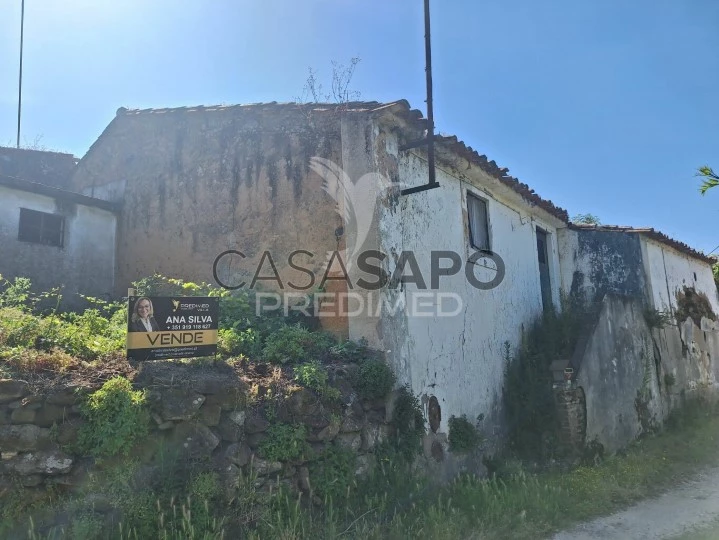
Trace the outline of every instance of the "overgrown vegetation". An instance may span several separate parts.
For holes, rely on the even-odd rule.
[[[88,308],[81,313],[62,312],[58,310],[62,297],[58,290],[40,294],[32,292],[30,281],[25,278],[15,278],[12,282],[0,277],[0,369],[20,371],[67,370],[82,361],[95,361],[124,347],[126,323],[126,305],[85,297]]]
[[[20,489],[6,491],[0,506],[0,537],[14,524],[31,531],[30,537],[52,537],[28,523],[28,516],[52,512],[69,516],[63,530],[69,538],[197,538],[459,538],[480,535],[487,538],[538,538],[583,519],[610,512],[686,477],[700,464],[718,463],[715,451],[719,421],[712,408],[702,403],[672,417],[669,429],[636,442],[621,456],[603,457],[598,451],[582,466],[563,472],[549,468],[531,475],[519,459],[497,460],[491,479],[462,476],[446,487],[432,486],[413,463],[420,453],[425,420],[419,400],[407,387],[397,390],[388,437],[367,463],[359,463],[353,452],[335,444],[317,455],[306,441],[306,427],[273,421],[259,447],[259,458],[308,467],[312,497],[290,494],[279,479],[265,483],[250,472],[227,484],[203,462],[181,461],[161,442],[150,467],[130,451],[134,443],[144,437],[148,424],[145,396],[134,390],[128,379],[115,377],[84,399],[82,409],[85,420],[79,439],[85,453],[102,458],[83,484],[63,493],[55,486],[33,491],[32,498]],[[339,343],[312,329],[308,321],[255,317],[250,294],[230,294],[204,284],[192,284],[155,276],[136,285],[140,294],[207,294],[221,296],[220,355],[279,372],[324,398],[335,399],[326,363],[339,360],[357,363],[353,384],[364,400],[384,397],[396,383],[390,367],[362,343]],[[33,297],[28,282],[16,281],[0,286],[0,365],[14,371],[71,370],[82,364],[101,366],[106,354],[122,350],[126,315],[124,305],[89,300],[89,309],[82,314],[63,314],[53,307],[52,297]],[[511,448],[519,455],[536,455],[553,423],[550,361],[569,357],[589,311],[569,306],[561,314],[547,313],[528,333],[515,355],[506,350],[509,408]],[[453,451],[470,451],[482,442],[479,430],[468,418],[450,418],[449,442]],[[102,505],[117,509],[106,516],[93,510]],[[364,477],[354,475],[359,464],[369,471]]]
[[[509,344],[505,342],[505,355],[506,371],[503,397],[508,423],[509,450],[526,459],[548,458],[554,450],[553,436],[556,431],[556,411],[552,389],[553,377],[550,367],[553,361],[570,358],[583,328],[592,317],[591,308],[564,298],[562,311],[546,310],[523,337],[520,347],[512,357]]]
[[[122,377],[116,377],[104,383],[100,389],[92,393],[81,406],[81,412],[86,422],[82,427],[79,433],[78,445],[80,451],[97,457],[109,457],[120,453],[127,455],[137,441],[143,438],[149,432],[149,415],[146,405],[146,397],[144,391],[134,391],[129,381]]]
[[[316,360],[294,367],[295,378],[301,385],[315,391],[324,398],[331,400],[337,400],[340,396],[340,391],[328,384],[329,376],[325,367]]]
[[[268,336],[262,353],[263,359],[271,363],[284,364],[295,364],[312,360],[317,358],[333,345],[334,341],[331,336],[320,332],[312,332],[298,324],[293,326],[286,325],[282,326]]]
[[[335,503],[341,503],[346,500],[355,481],[356,454],[350,450],[336,445],[332,445],[324,451],[318,460],[311,462],[309,469],[311,488],[322,500],[331,501]]]
[[[421,440],[425,433],[425,420],[419,400],[410,390],[407,385],[398,390],[394,403],[391,422],[391,430],[388,443],[392,451],[398,454],[407,462],[411,462],[421,451]]]
[[[571,222],[579,224],[594,225],[598,226],[602,224],[598,216],[588,213],[586,214],[578,214],[572,217]]]
[[[469,452],[475,449],[480,443],[482,439],[478,428],[468,420],[466,414],[459,417],[455,416],[451,416],[448,423],[449,429],[448,441],[451,452]]]
[[[205,506],[199,494],[190,495],[193,512],[185,513],[191,481],[172,499],[160,492],[128,491],[132,476],[125,471],[105,486],[106,491],[125,494],[126,507],[136,506],[122,523],[124,531],[136,531],[139,538],[158,538],[158,531],[183,531],[183,519],[204,535],[195,534],[194,538],[220,538],[211,524],[243,537],[256,538],[404,538],[449,539],[471,537],[481,530],[482,538],[532,539],[545,537],[562,528],[621,508],[641,498],[654,495],[689,475],[703,465],[717,464],[716,441],[719,436],[719,417],[703,403],[675,416],[671,429],[635,442],[625,453],[604,459],[595,466],[580,466],[568,472],[549,471],[538,474],[527,473],[519,464],[506,468],[505,476],[483,479],[464,475],[445,487],[432,487],[408,468],[403,461],[381,453],[372,472],[366,478],[352,478],[350,459],[340,448],[332,448],[310,467],[313,490],[322,498],[322,504],[316,505],[281,490],[271,499],[249,478],[244,478],[228,495],[230,500],[220,505],[214,489],[194,490],[210,495],[208,503],[209,521],[195,512]],[[166,520],[173,515],[172,524],[159,525],[158,507]],[[118,492],[117,483],[125,486]]]
[[[291,425],[283,423],[277,423],[270,426],[267,432],[267,438],[262,441],[259,450],[261,456],[270,461],[291,461],[299,459],[309,452],[309,447],[306,441],[307,432],[305,425]]]
[[[379,359],[369,358],[360,362],[358,372],[353,385],[363,399],[377,399],[386,396],[392,389],[396,380],[394,374],[389,366],[383,361]]]

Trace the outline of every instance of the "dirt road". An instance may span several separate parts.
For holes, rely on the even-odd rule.
[[[691,530],[708,526],[719,519],[719,468],[712,468],[705,471],[695,478],[680,485],[657,498],[643,501],[621,512],[583,524],[571,530],[560,533],[554,536],[553,540],[587,540],[667,539],[681,535]]]

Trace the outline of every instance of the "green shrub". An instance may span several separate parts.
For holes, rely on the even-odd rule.
[[[250,328],[240,331],[231,328],[229,329],[219,329],[218,334],[218,353],[230,356],[234,356],[243,355],[250,358],[256,358],[260,356],[261,347],[260,346],[260,338],[259,333],[255,330]]]
[[[366,359],[360,362],[354,385],[360,396],[366,399],[378,399],[387,395],[392,389],[396,380],[394,374],[389,366],[383,361],[379,359]]]
[[[451,452],[469,452],[476,448],[482,440],[478,430],[467,418],[465,414],[460,417],[452,416],[450,418],[448,423],[449,427],[449,432],[448,439]]]
[[[334,445],[325,450],[317,461],[313,461],[309,466],[310,484],[313,491],[323,499],[329,497],[335,502],[343,500],[347,497],[348,490],[354,480],[356,464],[356,456],[351,450]]]
[[[23,311],[17,307],[0,308],[0,346],[29,348],[34,347],[37,340],[48,332],[49,322]]]
[[[338,389],[328,385],[328,373],[324,366],[314,359],[313,361],[294,367],[295,378],[299,383],[305,387],[315,391],[322,396],[328,399],[334,400],[339,399],[340,393]]]
[[[23,309],[28,308],[33,298],[30,291],[31,283],[29,278],[17,277],[12,281],[7,280],[0,274],[0,308],[5,307],[11,307]]]
[[[367,340],[363,338],[357,342],[348,340],[333,346],[330,349],[331,355],[343,361],[350,362],[357,362],[372,354],[367,344]]]
[[[45,337],[39,345],[43,348],[58,346],[70,354],[88,360],[92,360],[104,354],[124,349],[125,345],[127,322],[126,324],[127,315],[126,306],[119,307],[110,314],[104,314],[97,308],[90,308],[79,314],[71,312],[63,315],[56,325],[53,333]]]
[[[146,408],[146,397],[144,391],[133,391],[130,382],[122,377],[116,377],[105,382],[101,388],[88,396],[87,400],[81,405],[81,412],[86,421],[79,432],[78,441],[80,450],[94,456],[112,456],[118,454],[127,455],[134,444],[148,433],[149,423],[149,414]]]
[[[412,461],[415,456],[421,452],[422,448],[421,444],[422,438],[425,434],[425,420],[419,400],[410,390],[407,385],[399,389],[393,408],[389,441],[393,448],[397,452],[407,461]]]
[[[308,361],[314,359],[328,351],[333,342],[331,337],[324,333],[318,332],[311,332],[298,324],[293,326],[287,325],[282,326],[267,337],[263,351],[263,356],[266,361],[281,364],[293,364]]]
[[[280,423],[270,426],[267,432],[267,438],[262,441],[259,448],[260,454],[266,459],[272,461],[288,461],[300,459],[309,450],[309,446],[306,441],[307,432],[304,425],[293,426],[288,424]]]

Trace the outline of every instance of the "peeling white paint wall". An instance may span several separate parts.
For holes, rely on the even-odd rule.
[[[76,293],[99,297],[109,296],[113,291],[115,259],[115,242],[116,216],[111,212],[98,208],[60,200],[47,196],[0,186],[0,274],[7,278],[21,276],[30,278],[37,291],[46,291],[63,285],[63,306],[68,307],[79,305],[80,300]],[[65,234],[63,248],[19,241],[18,235],[20,208],[65,215]]]
[[[680,403],[680,394],[710,388],[716,391],[719,378],[719,324],[703,316],[698,326],[691,318],[657,331],[662,352],[662,361],[664,372],[671,375],[675,382],[669,389],[670,399],[667,404],[667,412]],[[642,248],[646,273],[648,278],[650,298],[655,309],[669,313],[674,317],[678,307],[677,295],[684,292],[685,286],[706,297],[715,315],[719,315],[719,296],[709,264],[679,252],[670,247],[642,236]]]
[[[441,277],[438,290],[419,290],[416,284],[408,284],[400,290],[383,290],[382,295],[392,305],[401,298],[407,307],[418,306],[421,313],[394,313],[386,307],[377,321],[350,317],[350,338],[365,337],[385,350],[397,373],[400,385],[406,384],[425,401],[436,395],[441,408],[441,423],[438,431],[447,433],[449,416],[466,414],[472,422],[481,414],[486,436],[499,435],[501,402],[505,365],[505,341],[510,344],[512,355],[520,341],[522,333],[543,312],[536,235],[537,226],[548,233],[548,253],[553,304],[559,306],[559,263],[555,220],[538,209],[504,200],[492,190],[492,181],[476,168],[463,176],[438,163],[437,172],[439,188],[386,201],[377,208],[376,247],[389,256],[384,265],[389,273],[393,272],[400,252],[414,252],[427,286],[431,286],[431,251],[451,250],[461,255],[463,267],[457,275]],[[465,262],[474,251],[469,244],[467,217],[467,191],[476,194],[488,202],[491,248],[504,259],[506,274],[499,286],[490,290],[476,290],[465,277]],[[374,129],[372,145],[382,145],[378,154],[386,153],[372,164],[380,172],[393,167],[403,188],[427,183],[427,160],[412,152],[398,152],[396,139]],[[495,270],[475,267],[475,275],[483,282],[495,277]],[[459,307],[451,295],[456,295],[463,304]],[[456,313],[452,316],[439,316],[437,312]]]
[[[704,293],[707,297],[715,314],[719,314],[719,296],[713,277],[711,266],[699,260],[679,252],[670,247],[642,236],[642,248],[644,257],[645,271],[649,281],[651,296],[655,309],[663,311],[675,311],[677,307],[677,293],[683,291],[683,287],[693,287],[697,293]]]

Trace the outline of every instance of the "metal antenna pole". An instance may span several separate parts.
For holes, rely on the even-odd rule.
[[[18,99],[18,108],[17,131],[17,140],[16,145],[18,149],[20,147],[21,112],[22,94],[22,78],[23,56],[24,21],[24,8],[25,0],[21,0],[21,23],[20,46],[19,80]]]
[[[431,50],[430,15],[430,0],[424,0],[425,34],[426,71],[427,115],[427,136],[419,140],[410,142],[400,147],[399,151],[405,151],[414,148],[427,146],[428,168],[428,183],[424,185],[408,188],[401,190],[401,195],[407,195],[440,187],[436,179],[435,160],[435,131],[433,109]]]
[[[432,76],[431,53],[430,13],[429,0],[424,0],[425,30],[426,73],[427,114],[428,126],[427,142],[428,146],[429,185],[433,187],[436,183],[435,169],[434,134],[435,128],[433,110],[433,85]]]

